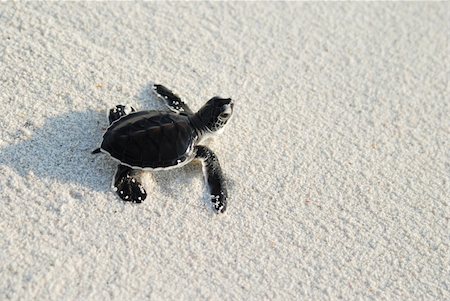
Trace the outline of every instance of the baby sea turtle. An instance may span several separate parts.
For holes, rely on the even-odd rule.
[[[114,176],[112,187],[122,200],[140,203],[145,200],[147,193],[141,184],[134,176],[133,170],[165,170],[183,166],[195,159],[202,160],[204,177],[210,193],[213,206],[217,213],[221,213],[225,211],[227,204],[227,191],[223,174],[216,155],[207,147],[199,144],[210,136],[221,131],[232,116],[234,104],[230,98],[213,97],[196,113],[192,112],[190,108],[175,94],[167,88],[161,85],[154,85],[153,90],[157,96],[163,100],[172,112],[150,111],[137,111],[130,106],[118,105],[109,111],[108,117],[110,125],[103,136],[103,141],[100,147],[92,152],[94,154],[102,152],[107,154],[120,163]]]

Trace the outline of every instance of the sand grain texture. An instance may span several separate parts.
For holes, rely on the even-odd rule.
[[[0,300],[142,300],[149,297],[157,300],[450,300],[449,229],[450,165],[448,3],[284,3],[108,3],[1,3],[0,8],[0,129]],[[139,206],[122,203],[109,188],[115,165],[108,157],[89,155],[98,144],[106,124],[105,109],[124,102],[144,110],[165,108],[148,92],[151,82],[163,83],[174,90],[196,110],[213,95],[232,96],[236,101],[235,117],[222,136],[209,144],[220,158],[229,183],[230,207],[224,216],[217,216],[209,209],[199,163],[181,169],[142,176],[150,197]]]

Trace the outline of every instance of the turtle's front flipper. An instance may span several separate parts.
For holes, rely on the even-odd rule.
[[[226,209],[228,195],[224,177],[218,160],[216,155],[207,147],[203,146],[196,146],[196,158],[202,161],[205,180],[209,190],[211,197],[211,201],[215,210],[219,213],[223,213]]]
[[[186,103],[183,102],[178,95],[175,94],[163,85],[159,85],[155,84],[153,87],[153,89],[157,96],[163,99],[168,107],[173,111],[177,113],[185,112],[185,113],[189,114],[193,114],[193,113]]]
[[[135,111],[136,110],[132,107],[127,105],[117,105],[117,106],[113,108],[108,111],[108,119],[110,124],[119,119],[123,116]]]
[[[133,170],[129,167],[119,164],[113,180],[113,189],[118,195],[122,200],[136,203],[140,203],[146,199],[147,194],[141,183],[138,182],[132,174]]]

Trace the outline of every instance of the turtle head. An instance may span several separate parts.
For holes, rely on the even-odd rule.
[[[221,98],[216,96],[210,99],[196,114],[200,121],[202,125],[207,131],[212,132],[217,132],[223,128],[230,119],[232,115],[233,111],[234,104],[232,98]]]

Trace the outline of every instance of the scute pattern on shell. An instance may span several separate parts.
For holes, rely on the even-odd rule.
[[[110,126],[103,137],[103,141],[101,148],[107,152],[113,157],[121,162],[134,167],[141,168],[164,168],[174,166],[192,158],[192,153],[193,147],[198,138],[196,132],[192,126],[187,116],[179,114],[167,112],[147,111],[139,111],[141,112],[132,113],[119,119]]]

